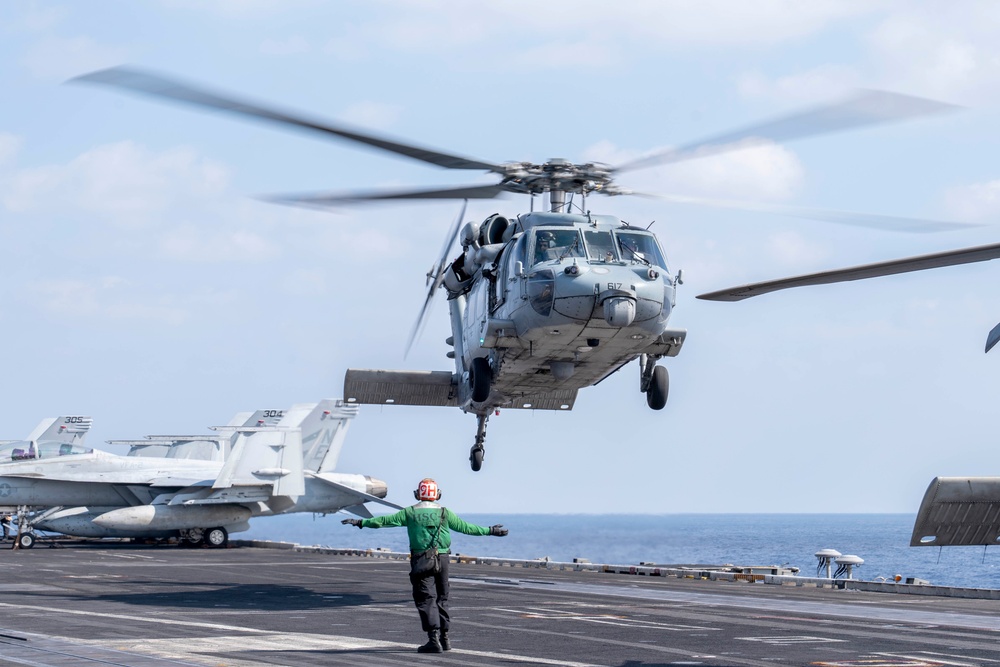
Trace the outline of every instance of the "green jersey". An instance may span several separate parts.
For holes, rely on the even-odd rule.
[[[490,534],[490,528],[466,522],[449,510],[433,502],[421,502],[392,514],[362,520],[362,527],[367,528],[398,527],[406,526],[411,551],[423,551],[430,548],[440,522],[441,526],[436,542],[439,553],[449,552],[451,545],[451,529],[465,534],[482,536]],[[445,516],[442,523],[442,508]]]

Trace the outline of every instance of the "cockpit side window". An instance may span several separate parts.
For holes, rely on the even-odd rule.
[[[534,239],[533,264],[562,259],[569,257],[583,257],[584,255],[579,233],[576,229],[541,229],[535,230]]]
[[[660,250],[656,239],[652,234],[627,231],[617,231],[616,236],[623,261],[633,261],[658,267],[667,270],[666,262]]]
[[[604,262],[612,262],[617,261],[617,255],[613,238],[611,233],[606,231],[586,231],[585,236],[587,248],[587,255],[590,260]]]

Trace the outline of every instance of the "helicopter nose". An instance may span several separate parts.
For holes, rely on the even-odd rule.
[[[379,498],[385,498],[387,494],[387,484],[383,481],[369,476],[365,476],[366,484],[366,493]]]
[[[601,302],[603,306],[604,319],[611,326],[621,328],[629,326],[635,320],[636,308],[636,299],[633,293],[622,290],[609,290],[601,294]]]

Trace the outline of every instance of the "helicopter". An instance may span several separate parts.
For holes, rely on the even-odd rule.
[[[672,273],[656,235],[610,214],[593,214],[586,204],[589,196],[637,195],[680,203],[740,209],[906,231],[938,231],[966,224],[636,192],[618,185],[614,178],[622,173],[736,150],[760,143],[784,141],[951,110],[952,105],[886,91],[864,91],[844,101],[793,114],[674,148],[658,150],[618,166],[553,158],[543,162],[494,162],[424,147],[217,92],[144,70],[117,66],[76,77],[71,82],[101,85],[357,143],[448,169],[483,171],[496,175],[497,182],[428,189],[282,195],[263,198],[273,203],[322,208],[382,201],[464,199],[460,213],[451,226],[438,259],[427,274],[428,293],[407,344],[407,352],[421,332],[435,294],[443,288],[448,298],[452,334],[447,340],[455,371],[407,371],[348,369],[344,383],[345,401],[356,404],[456,406],[477,416],[477,433],[468,458],[475,472],[483,466],[487,421],[502,408],[571,411],[579,389],[596,385],[635,360],[639,360],[639,389],[652,410],[663,410],[669,395],[669,374],[659,360],[679,355],[688,332],[668,325],[684,272]],[[494,199],[506,192],[529,197],[530,212],[507,216],[496,212],[480,222],[464,222],[469,199]],[[535,198],[545,196],[547,209],[535,211]],[[457,241],[462,249],[452,260],[449,253]]]

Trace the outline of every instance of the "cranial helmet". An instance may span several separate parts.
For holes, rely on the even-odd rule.
[[[417,500],[424,501],[434,501],[439,500],[441,496],[441,492],[435,480],[429,478],[425,478],[420,481],[418,487],[414,491],[414,496]]]
[[[537,239],[540,244],[544,242],[549,244],[550,246],[554,244],[555,240],[554,234],[550,232],[544,231],[538,234]]]

